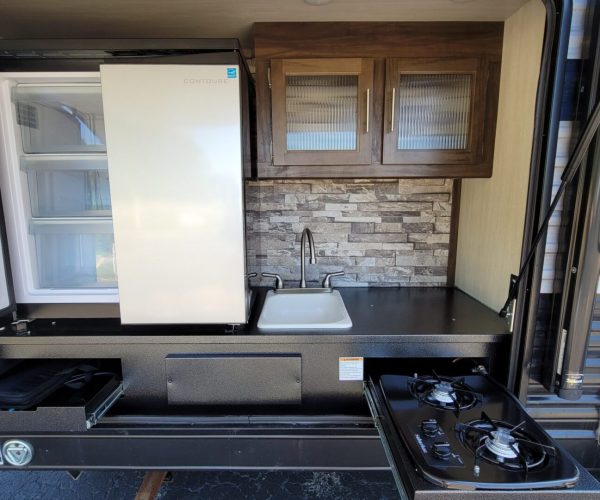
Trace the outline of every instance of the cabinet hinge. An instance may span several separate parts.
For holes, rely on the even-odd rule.
[[[272,88],[271,75],[271,69],[269,66],[267,69],[267,76],[268,86],[270,90]]]
[[[506,321],[508,326],[509,332],[513,333],[514,331],[515,315],[516,305],[517,301],[514,298],[509,307],[506,315],[505,320]]]
[[[35,320],[31,319],[19,319],[11,322],[11,328],[12,332],[18,336],[26,336],[30,335],[29,324]]]

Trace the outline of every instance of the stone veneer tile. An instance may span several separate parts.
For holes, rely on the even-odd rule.
[[[316,265],[306,264],[307,280],[314,287],[326,273],[343,269],[346,275],[335,280],[339,286],[442,286],[446,285],[453,181],[448,179],[357,180],[274,180],[248,181],[246,186],[248,272],[272,272],[280,274],[288,286],[297,286],[299,278],[300,232],[308,226],[314,234],[318,260]],[[271,285],[273,280],[263,278],[252,282]]]

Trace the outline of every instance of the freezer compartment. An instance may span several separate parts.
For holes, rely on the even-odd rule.
[[[21,360],[1,360],[11,362],[11,367],[0,375],[0,428],[7,432],[84,431],[94,426],[99,420],[123,394],[121,367],[120,360],[100,359],[25,359]]]
[[[111,211],[110,191],[106,155],[88,156],[42,155],[40,156],[25,156],[21,158],[21,169],[26,173],[32,217],[110,217]]]
[[[38,288],[72,289],[81,288],[113,288],[117,286],[117,281],[114,254],[114,240],[111,220],[101,219],[74,219],[70,220],[60,219],[30,220],[29,231],[34,238]]]
[[[16,123],[20,131],[22,150],[26,153],[62,153],[105,152],[105,129],[100,84],[75,84],[41,85],[21,84],[12,88],[12,97]]]

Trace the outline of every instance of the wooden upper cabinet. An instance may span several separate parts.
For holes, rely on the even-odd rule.
[[[486,22],[381,22],[255,23],[254,33],[257,103],[257,167],[259,178],[366,178],[437,177],[447,178],[490,177],[492,173],[504,23]]]
[[[437,165],[455,164],[472,165],[481,162],[484,136],[487,75],[479,58],[431,58],[409,59],[392,58],[386,61],[385,113],[383,147],[383,164],[418,165],[424,164]]]
[[[360,58],[342,58],[338,59],[273,59],[270,66],[271,86],[273,165],[343,165],[371,163],[372,106],[373,92],[373,60]]]

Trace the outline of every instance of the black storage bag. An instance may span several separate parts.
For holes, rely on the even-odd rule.
[[[0,376],[7,372],[23,361],[19,359],[0,359]]]
[[[36,406],[50,395],[70,381],[76,374],[90,371],[90,365],[82,362],[82,360],[56,360],[39,359],[35,360],[25,360],[12,370],[0,377],[0,409],[5,409],[25,410]]]

